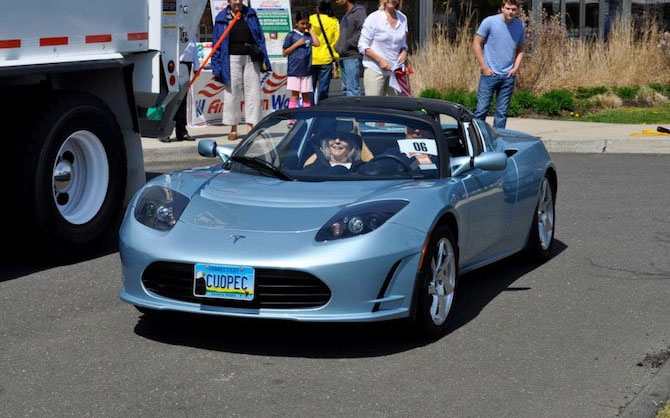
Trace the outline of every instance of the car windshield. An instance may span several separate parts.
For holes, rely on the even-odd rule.
[[[341,180],[352,181],[434,178],[439,176],[439,151],[434,130],[429,121],[422,116],[407,117],[377,113],[353,112],[314,111],[298,113],[284,113],[272,116],[261,122],[233,153],[228,164],[230,170],[249,174],[276,177],[284,180],[315,181]]]

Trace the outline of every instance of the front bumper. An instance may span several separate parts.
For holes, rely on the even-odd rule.
[[[425,234],[414,229],[388,222],[377,230],[361,236],[328,242],[315,242],[316,231],[288,232],[263,232],[205,228],[179,222],[171,232],[163,233],[147,228],[128,216],[122,227],[120,237],[120,251],[123,270],[123,287],[119,295],[123,301],[145,308],[238,317],[333,322],[375,321],[409,317],[414,285]],[[204,300],[198,303],[165,297],[148,290],[141,280],[148,266],[158,262],[194,264],[199,263],[246,266],[262,269],[289,270],[307,273],[317,278],[327,286],[331,293],[329,300],[322,306],[312,308],[278,309],[218,306]],[[234,240],[235,235],[245,237]]]

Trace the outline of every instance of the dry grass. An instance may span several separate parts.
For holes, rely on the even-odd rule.
[[[441,28],[435,30],[431,41],[426,43],[415,53],[411,57],[411,64],[416,72],[410,78],[412,91],[418,93],[423,89],[432,87],[442,91],[451,88],[469,91],[476,91],[479,80],[479,68],[472,50],[472,19],[468,19],[459,28],[454,42],[450,42],[445,29]]]
[[[656,418],[670,418],[670,401],[668,401],[657,411]]]
[[[642,86],[637,94],[636,101],[642,104],[653,105],[662,104],[666,104],[670,102],[670,100],[665,96],[647,86]]]
[[[612,93],[607,93],[605,94],[599,94],[592,97],[591,100],[594,103],[598,103],[602,108],[607,109],[615,109],[621,107],[623,103],[622,99]]]
[[[591,41],[567,38],[565,29],[557,17],[545,18],[541,24],[528,23],[527,28],[527,50],[517,80],[517,88],[541,93],[556,88],[561,88],[573,90],[577,87],[604,86],[612,87],[638,85],[646,85],[650,83],[670,83],[670,54],[662,48],[664,35],[653,22],[636,32],[632,26],[619,22],[613,26],[608,42]],[[443,31],[436,31],[431,41],[423,45],[411,58],[415,73],[412,79],[412,90],[416,92],[431,87],[443,90],[452,88],[470,91],[476,90],[480,71],[472,50],[473,22],[469,19],[459,30],[455,41],[450,43]]]

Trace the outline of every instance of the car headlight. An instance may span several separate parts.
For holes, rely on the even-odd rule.
[[[341,210],[326,223],[319,231],[316,236],[316,241],[326,241],[362,235],[372,231],[378,228],[394,215],[410,203],[405,200],[384,200],[359,204],[346,207]]]
[[[169,188],[158,186],[153,186],[144,190],[137,202],[134,213],[135,219],[146,226],[161,231],[168,231],[172,229],[179,219],[189,202],[187,197]]]

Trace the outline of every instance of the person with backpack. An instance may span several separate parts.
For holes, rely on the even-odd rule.
[[[317,6],[317,13],[310,16],[309,21],[319,42],[318,46],[312,45],[312,79],[314,94],[314,98],[313,103],[317,103],[322,100],[328,98],[329,87],[332,76],[339,71],[338,64],[339,54],[334,50],[334,46],[338,41],[340,35],[339,26],[337,19],[333,17],[333,11],[329,0],[320,0]]]

